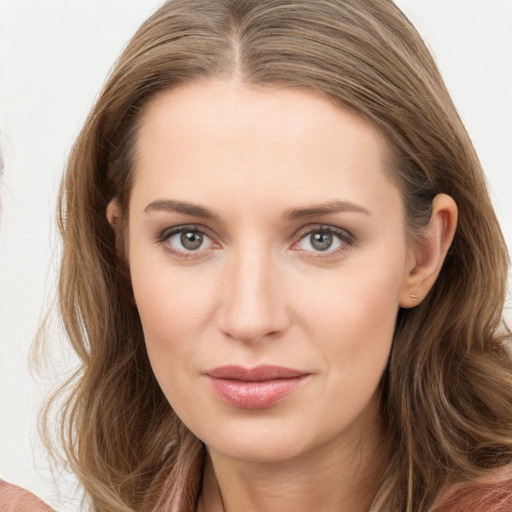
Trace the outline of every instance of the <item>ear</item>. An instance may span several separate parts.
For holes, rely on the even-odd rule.
[[[420,303],[434,284],[440,272],[447,253],[454,237],[457,224],[457,216],[458,210],[455,201],[449,196],[445,194],[438,194],[433,201],[432,215],[425,234],[421,240],[415,242],[409,253],[405,278],[400,298],[400,306],[404,308],[412,308]]]
[[[121,205],[117,197],[115,197],[107,204],[106,215],[107,219],[114,232],[115,240],[115,249],[117,258],[120,263],[126,264],[126,257],[123,228],[123,218]]]

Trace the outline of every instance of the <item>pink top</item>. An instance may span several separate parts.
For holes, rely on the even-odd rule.
[[[22,488],[8,483],[0,479],[0,512],[54,512],[51,508],[33,494],[30,492]]]
[[[457,487],[451,490],[440,499],[434,508],[434,512],[512,512],[512,479],[499,479],[494,481],[481,482]],[[51,508],[29,491],[19,487],[0,480],[0,512],[55,512]]]
[[[438,500],[434,508],[434,512],[512,512],[512,478],[505,472],[493,472],[492,476],[480,481],[476,481],[469,484],[457,486],[450,490]]]

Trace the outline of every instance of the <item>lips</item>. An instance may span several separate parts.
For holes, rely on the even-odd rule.
[[[284,367],[264,365],[248,369],[238,366],[225,366],[208,370],[206,374],[214,391],[224,402],[232,406],[243,409],[262,409],[270,407],[282,401],[300,387],[309,374],[303,371]]]

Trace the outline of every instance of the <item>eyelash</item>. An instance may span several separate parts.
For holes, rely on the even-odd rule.
[[[168,242],[172,236],[188,232],[200,233],[209,239],[213,241],[213,237],[209,235],[207,231],[203,227],[195,225],[182,225],[174,228],[166,229],[159,234],[156,239],[156,243],[163,246],[164,250],[175,256],[185,259],[201,257],[201,248],[195,251],[179,250],[173,248]]]
[[[316,233],[331,234],[338,239],[340,246],[332,250],[327,249],[326,251],[305,251],[311,254],[308,256],[317,260],[326,259],[334,259],[346,252],[351,248],[356,245],[356,238],[350,233],[343,229],[328,225],[318,224],[313,227],[309,227],[302,230],[297,234],[298,240],[294,245],[298,244],[312,235]],[[301,249],[293,249],[298,251]]]
[[[328,225],[318,224],[313,227],[309,227],[301,231],[293,236],[299,239],[293,244],[296,245],[310,236],[316,233],[327,233],[332,234],[337,238],[341,245],[337,248],[333,250],[319,251],[304,251],[312,254],[307,257],[318,260],[325,259],[332,259],[337,257],[357,244],[353,235],[343,229]],[[213,237],[209,235],[207,230],[201,226],[195,225],[184,225],[164,230],[156,238],[156,243],[163,246],[166,251],[175,256],[185,259],[203,257],[199,254],[206,249],[188,250],[178,250],[173,248],[168,242],[172,236],[186,232],[193,232],[201,234],[209,239],[215,244]],[[301,249],[291,249],[297,251]]]

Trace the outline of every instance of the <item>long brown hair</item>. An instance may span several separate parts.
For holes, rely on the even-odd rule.
[[[67,335],[82,364],[74,376],[54,397],[53,404],[65,395],[60,433],[66,459],[80,479],[95,511],[172,510],[194,510],[199,488],[204,454],[202,445],[179,420],[159,388],[147,358],[139,316],[133,302],[127,272],[116,258],[114,236],[104,213],[113,196],[127,209],[131,184],[131,167],[141,109],[157,92],[196,80],[213,77],[233,78],[251,84],[309,88],[370,121],[385,134],[395,155],[391,173],[402,191],[409,236],[420,237],[430,218],[432,199],[438,193],[450,194],[459,207],[459,223],[453,244],[435,286],[417,308],[399,311],[391,356],[382,381],[382,414],[394,449],[373,506],[377,511],[429,511],[447,488],[461,488],[497,469],[509,470],[512,463],[512,361],[505,347],[506,335],[499,332],[506,289],[508,258],[505,243],[488,195],[481,166],[435,64],[422,39],[391,0],[174,0],[167,2],[141,26],[120,57],[71,152],[60,196],[59,224],[64,244],[59,286],[59,308]]]

